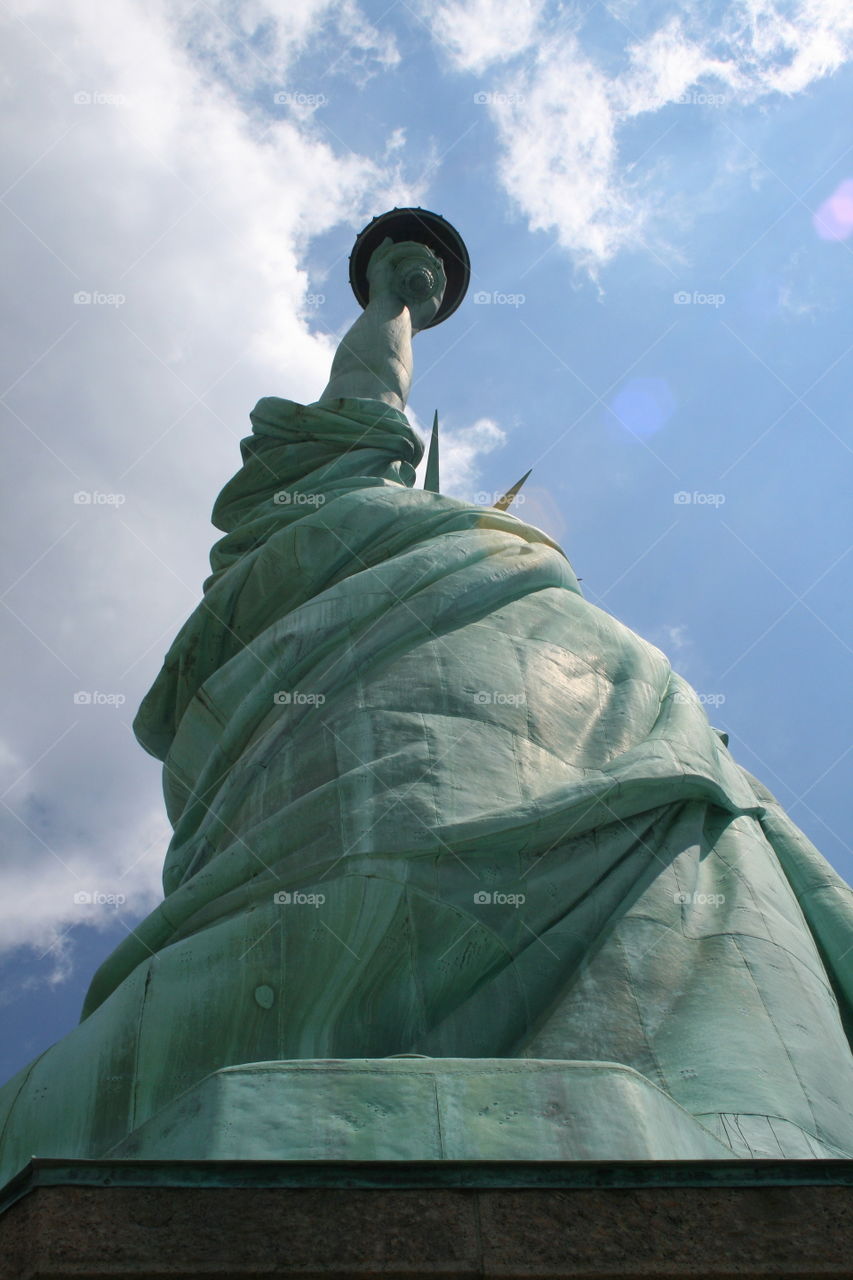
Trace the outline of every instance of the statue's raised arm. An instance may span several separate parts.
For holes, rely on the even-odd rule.
[[[387,237],[372,254],[368,266],[369,300],[364,310],[341,341],[333,361],[329,382],[318,403],[326,403],[342,397],[379,399],[400,411],[404,410],[412,381],[412,336],[433,322],[444,297],[446,277],[442,262],[428,246],[411,241],[395,243]]]

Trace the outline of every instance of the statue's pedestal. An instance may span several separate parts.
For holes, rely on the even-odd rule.
[[[853,1161],[574,1162],[525,1164],[509,1162],[362,1163],[58,1161],[35,1160],[6,1190],[6,1208],[0,1215],[0,1280],[167,1280],[258,1280],[277,1276],[291,1280],[614,1280],[758,1280],[853,1276]]]
[[[736,1160],[701,1123],[639,1073],[613,1063],[400,1058],[242,1064],[212,1073],[172,1100],[96,1159],[57,1151],[43,1125],[39,1153],[0,1193],[0,1280],[130,1280],[286,1277],[296,1280],[556,1280],[794,1278],[853,1277],[853,1160]]]
[[[697,1120],[637,1071],[616,1063],[505,1059],[433,1058],[402,1056],[388,1059],[309,1060],[242,1064],[217,1071],[194,1085],[104,1154],[111,1158],[143,1160],[511,1160],[687,1160],[732,1159],[732,1153]]]

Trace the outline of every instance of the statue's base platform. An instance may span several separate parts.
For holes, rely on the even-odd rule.
[[[0,1280],[215,1280],[405,1280],[691,1280],[814,1280],[818,1277],[853,1278],[853,1161],[513,1162],[181,1162],[36,1160],[6,1187],[0,1209]]]
[[[618,1063],[511,1059],[428,1058],[413,1055],[382,1059],[346,1059],[248,1063],[219,1070],[191,1087],[102,1155],[114,1158],[173,1160],[546,1160],[731,1159],[733,1154],[704,1125],[639,1072]]]

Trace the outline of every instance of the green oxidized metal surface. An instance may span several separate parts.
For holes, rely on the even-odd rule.
[[[658,651],[581,597],[569,563],[548,537],[513,517],[410,488],[421,447],[401,414],[380,402],[348,401],[318,407],[267,398],[255,410],[243,468],[219,497],[213,518],[226,534],[214,549],[203,603],[181,631],[137,720],[138,736],[165,761],[167,805],[176,830],[165,868],[166,899],[95,975],[82,1027],[6,1088],[9,1157],[102,1153],[214,1070],[251,1061],[379,1057],[408,1052],[446,1057],[592,1060],[633,1067],[740,1156],[853,1154],[853,1064],[837,1001],[848,1011],[849,891],[761,788],[732,762],[695,696]],[[62,1146],[14,1150],[16,1138],[46,1124]]]
[[[106,1154],[111,1158],[158,1159],[239,1159],[249,1149],[255,1159],[287,1159],[507,1161],[528,1160],[731,1159],[732,1151],[638,1072],[617,1064],[520,1059],[410,1058],[255,1063],[222,1069],[187,1091]]]
[[[468,1096],[473,1130],[490,1105],[485,1058],[565,1064],[567,1081],[584,1079],[583,1138],[554,1147],[562,1158],[776,1157],[853,1156],[853,1063],[849,1043],[853,965],[851,893],[770,796],[731,759],[694,693],[657,650],[582,597],[568,559],[547,535],[507,514],[411,487],[422,446],[391,398],[333,398],[308,406],[268,397],[255,408],[240,471],[219,496],[212,518],[225,535],[214,548],[202,602],[180,632],[135,722],[139,741],[164,762],[166,803],[175,831],[164,869],[165,900],[107,960],[93,981],[81,1026],[0,1091],[4,1177],[37,1156],[94,1156],[118,1149],[140,1125],[169,1136],[169,1156],[198,1157],[167,1109],[217,1071],[250,1063],[274,1064],[266,1103],[254,1084],[216,1081],[195,1097],[233,1137],[248,1097],[244,1157],[271,1158],[259,1116],[299,1060],[379,1060],[398,1053],[461,1060],[452,1088]],[[417,1074],[405,1063],[365,1068],[361,1109],[397,1106]],[[512,1087],[529,1090],[506,1113],[531,1115],[528,1138],[570,1094],[538,1095],[544,1076],[517,1071]],[[434,1117],[412,1103],[406,1159],[432,1158]],[[319,1073],[317,1145],[299,1146],[298,1159],[329,1150],[322,1118],[345,1085]],[[346,1158],[393,1158],[395,1150],[358,1139]],[[628,1069],[631,1102],[615,1102],[606,1082]],[[617,1140],[631,1107],[645,1146]]]

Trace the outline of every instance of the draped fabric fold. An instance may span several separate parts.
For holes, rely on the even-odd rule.
[[[165,900],[100,968],[87,998],[86,1017],[141,969],[167,987],[167,974],[190,974],[192,1005],[169,987],[173,1037],[186,1082],[229,1062],[420,1053],[439,1056],[583,1059],[623,1063],[646,1075],[739,1155],[853,1155],[853,1060],[845,1030],[853,1006],[851,893],[764,789],[735,764],[694,693],[659,651],[583,598],[567,557],[548,536],[510,515],[411,488],[422,447],[403,415],[376,401],[346,400],[308,407],[269,397],[256,406],[241,470],[217,499],[213,521],[224,535],[213,549],[203,600],[176,638],[134,724],[139,741],[163,762],[167,808],[175,829],[164,869]],[[235,999],[230,1042],[216,1053],[191,1043],[231,990],[263,982],[280,998],[275,1029],[262,1031]]]

